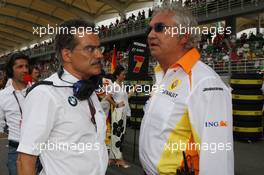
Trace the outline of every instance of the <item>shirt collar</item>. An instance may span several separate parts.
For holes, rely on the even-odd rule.
[[[26,93],[27,88],[25,88],[21,90],[15,90],[14,86],[13,85],[11,81],[11,84],[4,89],[5,90],[7,91],[5,92],[12,93],[15,91],[16,93],[19,92]]]
[[[168,68],[171,69],[178,68],[179,66],[188,74],[190,73],[192,68],[195,64],[200,58],[200,54],[196,48],[193,48],[186,53],[175,63],[171,66]],[[162,69],[159,63],[155,68],[155,73],[157,73],[162,71]]]
[[[178,68],[176,67],[181,66],[182,69],[188,74],[190,73],[192,68],[200,58],[200,54],[196,48],[193,48],[190,50],[185,54],[174,64],[169,68]]]
[[[64,72],[62,75],[61,79],[73,84],[78,81],[80,80],[74,76],[70,73],[64,69],[63,68]]]

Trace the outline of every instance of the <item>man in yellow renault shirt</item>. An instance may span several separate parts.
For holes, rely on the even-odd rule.
[[[197,22],[190,12],[183,7],[179,3],[175,2],[171,4],[165,3],[160,7],[154,9],[153,17],[149,25],[148,42],[151,54],[159,63],[155,69],[156,85],[163,88],[154,92],[145,107],[145,114],[141,126],[139,146],[140,159],[146,175],[165,175],[178,174],[188,171],[193,171],[197,175],[234,175],[232,123],[232,110],[231,95],[230,91],[222,81],[220,77],[209,67],[200,61],[200,55],[198,51],[195,47],[200,38],[199,32],[195,32],[189,27],[197,27]]]

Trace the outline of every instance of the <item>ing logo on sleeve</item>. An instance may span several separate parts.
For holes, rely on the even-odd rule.
[[[212,127],[227,127],[228,125],[227,121],[222,121],[224,120],[220,121],[211,121],[205,122],[205,127],[209,128]]]

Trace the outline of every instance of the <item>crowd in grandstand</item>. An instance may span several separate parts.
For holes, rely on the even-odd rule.
[[[22,51],[25,55],[5,55],[1,57],[8,60],[6,70],[0,70],[0,87],[3,99],[8,97],[20,107],[13,111],[20,111],[21,120],[17,123],[17,136],[16,140],[9,139],[9,146],[16,148],[14,152],[19,154],[18,158],[13,159],[13,163],[18,165],[19,172],[25,171],[33,164],[31,168],[35,170],[37,156],[45,156],[50,150],[43,153],[35,153],[26,149],[32,143],[37,143],[34,134],[41,140],[57,139],[63,136],[63,140],[75,141],[71,133],[77,133],[76,139],[83,137],[83,133],[78,133],[80,127],[86,133],[87,128],[83,125],[88,119],[81,116],[87,115],[81,109],[89,109],[89,117],[91,126],[89,132],[96,137],[86,138],[89,140],[102,142],[103,147],[98,150],[99,160],[94,156],[83,154],[76,159],[78,167],[84,172],[90,164],[79,164],[84,160],[88,162],[102,162],[97,167],[92,165],[90,169],[97,169],[103,172],[108,166],[113,165],[124,168],[130,168],[129,163],[125,161],[122,152],[122,147],[127,124],[127,118],[131,116],[130,101],[127,100],[135,93],[116,92],[115,86],[122,90],[128,67],[128,62],[130,49],[122,43],[118,45],[120,50],[112,49],[113,43],[106,45],[107,49],[105,53],[101,48],[99,38],[95,33],[90,37],[77,37],[72,34],[57,34],[55,40],[44,41]],[[201,35],[201,40],[197,44],[189,32],[185,34],[186,39],[178,35],[175,41],[163,36],[164,27],[175,25],[175,18],[179,19],[178,13],[171,14],[167,13],[170,6],[166,6],[159,11],[154,11],[155,16],[151,19],[152,9],[146,14],[144,10],[125,18],[118,19],[108,26],[103,25],[99,27],[100,34],[107,35],[113,32],[122,32],[131,26],[141,25],[145,27],[149,24],[150,30],[147,41],[149,48],[148,54],[150,70],[147,74],[153,76],[154,64],[159,63],[161,71],[156,71],[156,77],[164,77],[154,81],[158,84],[163,83],[170,89],[152,93],[156,97],[144,103],[144,121],[141,126],[139,142],[139,158],[146,174],[152,174],[160,166],[154,164],[159,158],[163,161],[176,155],[160,149],[157,143],[166,144],[168,139],[163,138],[159,140],[152,136],[162,134],[175,137],[175,133],[181,130],[182,125],[186,130],[183,134],[191,136],[187,142],[192,144],[193,140],[192,128],[198,131],[197,137],[202,138],[201,143],[215,141],[215,133],[221,142],[233,144],[232,125],[225,124],[225,129],[220,132],[216,129],[201,132],[204,126],[200,121],[207,121],[207,114],[216,114],[213,121],[219,121],[220,117],[224,118],[228,123],[232,123],[232,101],[229,89],[215,73],[215,67],[227,73],[231,65],[237,68],[246,61],[254,61],[253,67],[259,70],[264,69],[264,48],[264,33],[243,33],[239,38],[231,34],[210,33]],[[177,154],[183,153],[183,158],[190,156],[191,165],[195,159],[195,163],[192,175],[206,170],[211,174],[218,165],[219,160],[225,159],[228,165],[221,168],[220,174],[233,174],[233,152],[217,153],[208,153],[207,150],[201,150],[201,155],[207,155],[199,158],[197,151],[191,156],[187,148],[186,151],[179,150]],[[66,133],[51,138],[59,127],[54,119],[58,115],[58,123],[65,123],[64,115],[72,124],[70,134]],[[38,83],[33,86],[26,99],[25,106],[23,100],[23,116],[27,117],[22,119],[22,112],[16,92],[24,101],[26,89],[38,81],[46,79],[50,81],[40,82],[48,86],[37,87]],[[215,2],[215,0],[183,0],[185,6],[192,7],[206,3]],[[70,27],[82,27],[87,26],[86,22],[78,19],[74,21],[65,21],[64,25]],[[103,84],[106,92],[97,94],[103,103],[99,102],[94,91],[99,85],[99,78],[104,75]],[[68,154],[70,158],[73,154],[67,150],[64,154],[57,152],[50,154],[50,160],[61,160]],[[114,57],[118,59],[112,74],[101,73],[101,63],[105,72],[109,73]],[[173,92],[180,84],[182,88],[177,90],[182,96],[176,104],[171,100],[179,95]],[[41,159],[45,172],[47,167],[52,167],[49,160]],[[23,60],[24,72],[15,69],[19,61]],[[13,94],[5,97],[7,87],[13,88]],[[67,169],[75,171],[74,164],[68,167],[63,167],[61,171]],[[73,115],[83,117],[77,122],[71,122],[77,119],[69,117]],[[176,123],[181,128],[172,129],[169,123]],[[34,69],[40,72],[35,80],[32,73]],[[163,29],[159,30],[155,28],[157,23],[163,24]],[[105,144],[105,127],[107,131],[106,144],[108,149],[109,161]],[[183,13],[191,23],[194,18]],[[26,76],[31,77],[30,84],[24,80]],[[184,169],[175,166],[174,173],[177,167],[177,174]],[[80,101],[86,101],[84,108],[76,108],[84,104]],[[175,110],[178,116],[179,121],[175,121]],[[161,173],[167,172],[167,168],[162,168]],[[170,166],[176,161],[166,162]],[[42,114],[40,118],[33,117],[38,114]],[[214,70],[210,69],[205,63],[214,68]],[[68,126],[64,127],[65,131],[69,131]],[[167,16],[171,20],[166,24]],[[188,120],[188,127],[183,121]],[[113,88],[108,93],[108,87]],[[0,108],[5,105],[2,101]],[[39,104],[43,105],[38,111]],[[38,131],[41,127],[40,133],[31,131]],[[153,158],[154,153],[159,155]],[[252,4],[256,0],[250,0]],[[141,62],[145,62],[144,56]],[[106,121],[106,127],[102,121]],[[29,157],[30,163],[26,162]],[[82,86],[76,88],[77,84]],[[165,117],[160,118],[163,113]],[[150,144],[155,146],[149,148]],[[73,91],[68,89],[73,87]],[[151,121],[151,126],[147,121]],[[48,132],[47,136],[42,136]],[[206,164],[211,166],[202,166]],[[108,103],[103,106],[104,102]],[[26,75],[22,77],[22,73]],[[186,113],[187,109],[190,113]],[[212,115],[208,115],[211,119]]]
[[[264,38],[262,33],[254,34],[252,32],[248,35],[245,33],[243,33],[240,38],[236,39],[235,35],[223,35],[218,34],[214,39],[211,34],[201,36],[201,40],[198,47],[201,52],[201,60],[213,67],[214,66],[222,67],[227,66],[229,61],[237,63],[242,60],[254,60],[264,58]],[[56,58],[52,58],[47,61],[39,61],[37,64],[40,69],[42,73],[40,78],[45,78],[52,74],[55,71],[58,64]],[[53,46],[53,41],[45,42],[41,44],[36,44],[33,48],[24,50],[23,52],[28,55],[34,55],[40,53],[44,53],[45,51],[49,51],[49,47]],[[117,57],[120,64],[126,67],[128,56],[128,50],[118,52]],[[110,69],[111,63],[112,51],[108,51],[104,53],[105,61],[103,61],[103,65],[106,71]],[[1,57],[5,59],[8,58],[9,54]]]
[[[146,15],[144,9],[141,13],[141,10],[136,17],[132,12],[132,15],[127,18],[120,19],[122,20],[120,22],[119,19],[116,19],[115,23],[113,23],[111,22],[109,26],[105,25],[101,25],[99,28],[101,32],[106,32],[108,30],[112,30],[110,29],[117,28],[122,26],[126,26],[127,24],[131,24],[136,22],[138,20],[142,20],[146,19]],[[150,8],[149,11],[149,17],[152,13],[152,11]]]
[[[261,58],[264,58],[264,40],[263,33],[257,33],[256,35],[252,32],[248,35],[244,33],[237,39],[235,35],[217,34],[215,38],[210,32],[206,35],[202,34],[200,43],[199,43],[198,47],[201,52],[201,60],[205,62],[211,66],[215,65],[224,67],[228,61],[232,61],[237,62],[241,60],[253,60]],[[149,20],[153,12],[150,7],[147,14],[145,10],[139,11],[136,16],[133,12],[129,17],[118,19],[116,19],[115,23],[110,22],[110,25],[103,25],[99,26],[101,36],[106,36],[106,34],[110,34],[123,32],[123,30],[129,30],[129,26],[140,26],[140,25],[144,26],[149,22],[145,19]],[[54,41],[53,39],[39,43],[35,44],[32,48],[28,48],[21,51],[27,55],[36,55],[54,50]],[[53,71],[56,66],[51,66],[53,65],[57,65],[55,58],[51,58],[50,61],[43,61],[38,64],[42,73],[42,78],[48,77]],[[187,6],[193,7],[196,6],[200,6],[205,3],[211,3],[216,0],[185,0],[187,1],[177,0],[183,2]],[[107,71],[111,64],[111,59],[112,51],[104,52],[105,61],[102,63]],[[126,60],[118,55],[119,61],[121,65],[125,66]],[[1,60],[7,60],[11,53],[10,53],[3,56],[1,56]],[[257,1],[255,0],[244,1],[254,3]],[[122,53],[127,53],[128,51],[127,49],[126,51],[122,51]],[[50,67],[47,63],[51,63]]]
[[[128,17],[121,18],[121,20],[117,19],[116,19],[115,23],[113,23],[111,22],[109,26],[105,25],[103,25],[99,26],[100,34],[100,36],[105,36],[110,33],[120,33],[120,32],[125,30],[129,31],[130,27],[131,29],[133,25],[138,26],[141,24],[139,23],[145,24],[145,19],[149,19],[152,14],[152,10],[150,7],[148,11],[148,17],[146,14],[145,10],[141,11],[138,12],[137,16],[133,13]]]
[[[238,40],[234,35],[227,36],[229,35],[222,35],[218,34],[213,40],[210,35],[202,35],[201,40],[199,46],[201,53],[201,59],[208,64],[213,67],[217,67],[221,69],[227,69],[228,63],[230,61],[237,64],[241,64],[242,60],[244,64],[246,61],[254,61],[256,69],[260,67],[260,63],[255,60],[259,60],[264,57],[264,40],[262,32],[255,35],[251,32],[248,37],[244,32]]]

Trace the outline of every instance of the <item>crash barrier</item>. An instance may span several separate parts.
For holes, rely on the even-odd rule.
[[[238,140],[256,140],[260,139],[263,135],[263,127],[262,123],[263,117],[263,110],[262,112],[263,104],[263,94],[261,90],[262,85],[263,81],[263,74],[252,73],[254,74],[234,74],[231,76],[230,85],[233,89],[232,91],[233,113],[233,124],[234,138]]]
[[[149,99],[151,91],[151,88],[153,84],[153,81],[151,77],[145,77],[145,79],[141,80],[139,80],[129,81],[130,84],[136,85],[141,87],[141,89],[138,89],[135,93],[129,100],[129,102],[131,110],[131,116],[130,118],[131,126],[136,129],[139,129],[144,113],[143,109],[147,100]]]

